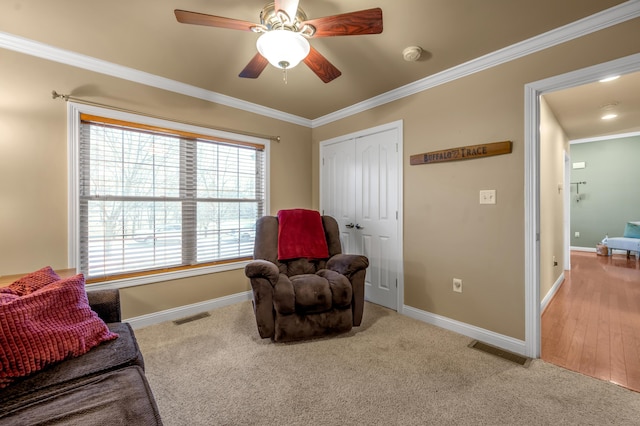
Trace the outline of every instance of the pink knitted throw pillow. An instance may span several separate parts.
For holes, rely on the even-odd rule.
[[[55,281],[23,295],[7,292],[0,293],[0,388],[6,387],[18,378],[24,377],[42,369],[49,365],[67,358],[80,356],[104,341],[115,339],[118,335],[110,331],[106,325],[89,306],[84,285],[84,276],[80,274],[69,278]]]
[[[49,265],[45,267],[26,275],[15,281],[7,287],[0,287],[0,293],[8,293],[20,296],[31,293],[45,286],[61,279]]]

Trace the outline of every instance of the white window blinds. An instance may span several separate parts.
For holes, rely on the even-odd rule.
[[[166,270],[252,257],[256,220],[264,214],[265,203],[264,172],[264,146],[212,139],[201,135],[155,128],[81,114],[79,154],[79,268],[89,280],[148,271]]]

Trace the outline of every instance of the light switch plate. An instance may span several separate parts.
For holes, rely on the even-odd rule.
[[[496,190],[480,190],[480,204],[496,204]]]

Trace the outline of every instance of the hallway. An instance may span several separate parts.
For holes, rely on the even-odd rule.
[[[594,252],[571,252],[572,271],[565,271],[565,280],[542,315],[542,342],[541,359],[562,367],[604,380],[610,381],[633,390],[640,392],[640,262],[633,256],[628,260],[624,254],[616,254],[610,257],[597,256]]]

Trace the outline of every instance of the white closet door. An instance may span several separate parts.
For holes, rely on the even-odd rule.
[[[398,235],[398,184],[399,174],[397,145],[399,136],[396,128],[321,145],[321,204],[323,213],[334,217],[339,224],[343,253],[362,254],[369,258],[370,265],[367,271],[365,294],[366,299],[374,303],[396,310],[398,309],[398,294],[397,290],[401,250]]]
[[[356,234],[360,252],[369,258],[370,266],[367,272],[365,295],[367,300],[397,310],[398,246],[398,199],[397,195],[398,181],[397,142],[396,129],[386,131],[356,138]]]

